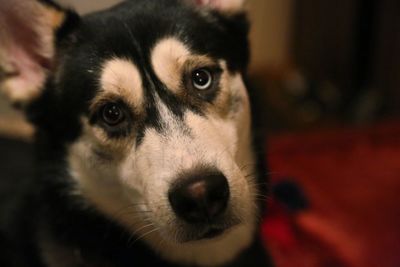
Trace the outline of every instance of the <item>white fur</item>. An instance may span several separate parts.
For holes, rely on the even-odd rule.
[[[146,242],[165,258],[178,263],[195,264],[201,266],[214,266],[228,262],[250,244],[255,228],[255,217],[256,210],[254,197],[255,193],[253,177],[246,174],[254,172],[254,161],[251,145],[249,104],[245,87],[239,74],[231,76],[226,74],[223,91],[234,94],[241,100],[237,111],[222,119],[219,114],[208,111],[207,117],[200,116],[190,111],[185,113],[183,122],[177,119],[158,97],[156,101],[164,130],[162,134],[151,128],[146,130],[142,144],[138,147],[132,142],[126,142],[125,149],[121,150],[119,159],[108,162],[100,162],[92,150],[102,146],[103,138],[99,138],[99,128],[90,126],[83,117],[84,128],[82,137],[70,147],[69,154],[71,173],[77,184],[75,193],[82,195],[100,210],[122,225],[131,230],[134,235]],[[230,209],[242,222],[219,237],[209,240],[194,241],[183,243],[177,242],[176,236],[181,230],[181,224],[174,214],[168,202],[167,193],[171,184],[178,178],[178,173],[204,164],[212,166],[224,173],[229,183],[231,194]],[[244,172],[243,167],[248,167]]]

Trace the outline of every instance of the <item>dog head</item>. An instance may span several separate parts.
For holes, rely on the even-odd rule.
[[[12,5],[2,2],[0,6],[0,22],[6,26],[0,32],[0,64],[2,72],[1,89],[13,103],[24,108],[44,140],[61,151],[74,189],[71,193],[83,198],[89,204],[130,231],[135,238],[140,239],[171,261],[207,266],[221,264],[231,260],[251,242],[256,226],[258,211],[256,203],[257,187],[255,181],[249,102],[243,79],[248,62],[247,20],[242,10],[242,0],[134,0],[125,2],[108,10],[81,17],[48,1],[16,0]]]

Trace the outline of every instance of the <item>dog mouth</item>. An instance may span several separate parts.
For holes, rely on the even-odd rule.
[[[231,227],[210,227],[205,230],[201,231],[189,231],[185,233],[181,233],[181,234],[177,239],[178,243],[185,243],[201,241],[217,239],[223,236],[229,231]]]
[[[222,235],[229,229],[223,228],[211,228],[205,232],[202,236],[200,236],[198,240],[206,239],[210,239],[217,238],[217,237]]]
[[[229,233],[232,229],[241,223],[239,220],[230,220],[230,221],[223,223],[205,225],[201,225],[193,226],[195,225],[188,226],[181,228],[180,233],[175,239],[180,243],[194,242],[198,241],[209,240],[220,238],[225,235]]]

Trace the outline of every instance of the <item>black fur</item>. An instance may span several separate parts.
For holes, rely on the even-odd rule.
[[[80,116],[90,117],[88,105],[99,89],[97,83],[100,66],[108,59],[114,56],[129,58],[136,62],[139,67],[146,92],[147,107],[145,120],[138,122],[139,142],[146,126],[161,129],[158,111],[154,107],[154,92],[158,93],[163,101],[169,106],[178,117],[183,115],[183,109],[196,110],[194,106],[178,104],[176,97],[164,90],[165,86],[156,76],[151,67],[150,58],[150,50],[159,39],[170,35],[178,38],[194,51],[217,58],[225,59],[231,72],[240,72],[245,74],[249,58],[247,35],[249,30],[245,14],[225,15],[213,10],[207,19],[192,8],[178,0],[133,0],[121,4],[111,9],[79,18],[73,11],[68,11],[68,18],[62,27],[57,31],[57,42],[58,52],[55,72],[61,71],[59,77],[49,76],[43,95],[30,105],[26,112],[29,119],[37,129],[34,148],[35,168],[32,175],[20,175],[1,178],[1,197],[8,200],[1,203],[1,218],[8,218],[1,223],[0,245],[3,250],[0,260],[1,266],[32,267],[43,267],[41,242],[51,238],[67,255],[65,259],[60,258],[60,266],[122,267],[127,266],[174,266],[162,260],[141,242],[130,242],[130,234],[122,227],[111,221],[93,208],[85,206],[83,200],[70,194],[72,185],[68,175],[65,157],[67,146],[81,134]],[[258,236],[253,245],[239,256],[230,266],[270,266]],[[264,182],[264,158],[259,156],[260,180]],[[16,188],[13,183],[22,185]]]

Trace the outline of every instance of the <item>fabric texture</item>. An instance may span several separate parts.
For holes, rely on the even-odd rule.
[[[288,196],[280,195],[273,189],[273,196],[269,203],[269,214],[263,225],[263,234],[277,267],[348,267],[400,267],[400,127],[400,123],[388,123],[366,128],[330,130],[298,134],[290,134],[269,138],[268,153],[273,188],[282,187],[293,191],[296,186],[301,202],[298,209],[293,209],[293,193]],[[291,184],[292,189],[288,188],[287,184]]]

